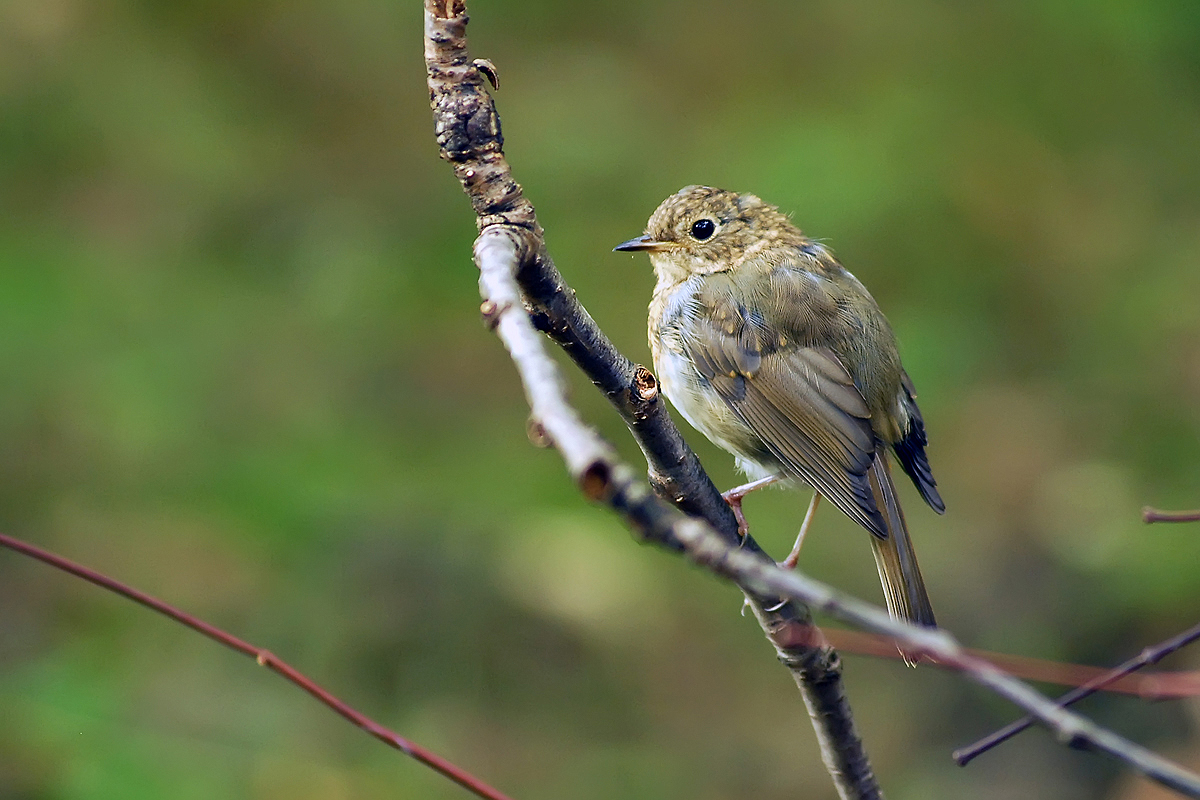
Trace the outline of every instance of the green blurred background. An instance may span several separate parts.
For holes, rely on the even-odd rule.
[[[279,653],[367,712],[521,798],[832,798],[803,705],[736,593],[669,555],[636,544],[611,515],[582,501],[555,454],[528,446],[525,404],[509,361],[478,320],[470,208],[434,145],[425,89],[419,2],[8,0],[0,1],[0,526],[158,595]],[[930,428],[932,461],[950,510],[939,519],[902,487],[938,618],[974,646],[1083,663],[1112,664],[1194,622],[1200,609],[1200,530],[1139,523],[1141,505],[1200,506],[1200,7],[1193,0],[972,2],[532,2],[476,2],[470,32],[474,53],[496,62],[509,159],[541,217],[560,268],[605,330],[633,359],[646,362],[645,309],[652,283],[647,259],[610,253],[665,196],[692,182],[758,193],[830,245],[875,294],[896,328]],[[0,552],[0,800],[148,798],[462,798],[466,793],[379,745],[251,663],[124,601],[10,553]],[[1013,717],[1010,708],[948,674],[847,655],[845,682],[889,798],[1150,798],[1145,786],[1102,759],[1065,750],[1037,730],[959,770],[947,752]],[[1199,706],[1098,697],[1083,707],[1101,721],[1194,767],[1200,766]],[[865,535],[835,513],[822,513],[801,564],[814,575],[878,602],[879,590]],[[786,553],[808,495],[774,490],[746,502],[756,536],[775,553]],[[635,462],[639,452],[598,393],[573,375],[576,403]],[[730,458],[685,430],[720,486],[737,481]],[[1199,650],[1166,665],[1200,667]]]

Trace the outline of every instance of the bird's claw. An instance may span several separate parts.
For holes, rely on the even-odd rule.
[[[737,493],[737,490],[732,490],[721,495],[731,508],[738,526],[738,535],[740,540],[744,541],[748,533],[748,523],[744,515],[742,508],[742,501],[745,495]]]
[[[738,534],[740,539],[744,541],[748,533],[748,523],[742,511],[742,499],[755,490],[780,480],[779,476],[768,476],[734,488],[727,491],[722,494],[723,499],[728,503],[738,524]]]

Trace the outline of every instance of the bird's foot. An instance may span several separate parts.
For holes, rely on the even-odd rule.
[[[740,538],[744,539],[748,532],[748,525],[742,510],[742,501],[747,495],[756,490],[779,480],[779,476],[769,476],[734,488],[724,493],[722,497],[729,505],[738,523],[738,533]]]
[[[729,493],[725,493],[723,497],[730,507],[737,522],[739,539],[744,540],[748,532],[748,523],[744,515],[742,508],[742,497],[738,496],[731,497]]]

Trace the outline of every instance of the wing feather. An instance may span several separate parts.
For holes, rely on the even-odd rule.
[[[805,347],[753,325],[751,336],[745,336],[746,326],[724,324],[733,314],[694,316],[693,329],[681,340],[699,371],[739,419],[751,429],[769,453],[793,476],[809,484],[861,525],[878,536],[887,536],[887,527],[873,497],[867,473],[876,454],[876,442],[867,405],[834,353],[824,348]]]

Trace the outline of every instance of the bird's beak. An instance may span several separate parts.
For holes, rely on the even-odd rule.
[[[642,235],[621,243],[614,248],[614,251],[625,252],[658,252],[668,248],[672,245],[668,242],[662,242],[654,240],[648,235]]]

